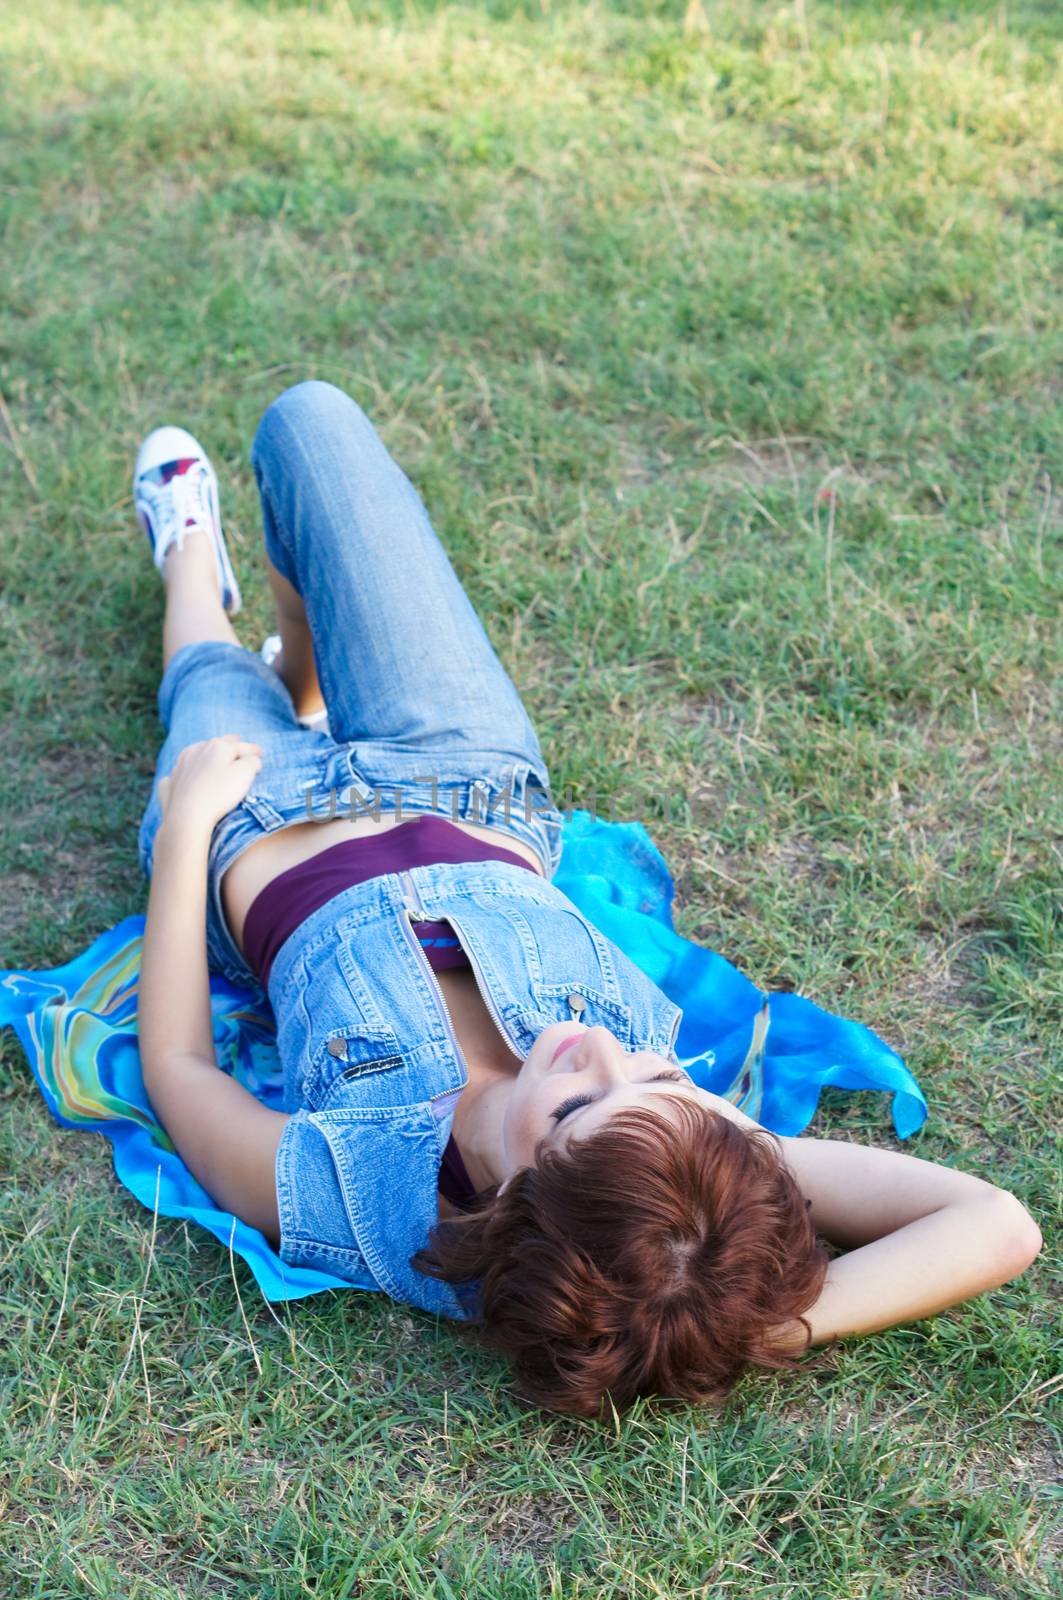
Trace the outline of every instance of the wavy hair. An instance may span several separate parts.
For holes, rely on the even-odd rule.
[[[828,1260],[799,1189],[768,1132],[746,1129],[702,1104],[676,1098],[667,1113],[641,1108],[618,1111],[601,1129],[517,1173],[503,1193],[486,1190],[468,1215],[441,1222],[412,1264],[421,1271],[470,1290],[476,1306],[475,1324],[484,1340],[509,1358],[525,1396],[545,1408],[586,1416],[599,1415],[607,1399],[619,1410],[641,1395],[719,1405],[745,1367],[792,1368],[798,1358],[772,1345],[770,1334],[782,1324],[801,1322],[823,1286]]]

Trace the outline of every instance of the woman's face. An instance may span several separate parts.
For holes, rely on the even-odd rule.
[[[534,1163],[541,1152],[562,1150],[570,1141],[584,1139],[599,1128],[620,1108],[649,1107],[665,1113],[678,1098],[695,1099],[736,1120],[747,1121],[731,1104],[698,1088],[684,1070],[654,1052],[627,1052],[612,1033],[602,1027],[586,1027],[574,1022],[550,1025],[539,1036],[514,1081],[502,1124],[502,1156],[505,1180]]]

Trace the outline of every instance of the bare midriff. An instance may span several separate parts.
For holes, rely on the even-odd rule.
[[[324,850],[346,841],[363,837],[378,837],[408,818],[386,818],[363,817],[352,820],[339,818],[324,823],[308,822],[293,823],[255,842],[230,865],[222,879],[222,902],[230,932],[242,953],[244,924],[252,903],[274,878]],[[473,837],[500,845],[526,859],[536,871],[545,876],[543,864],[536,851],[504,830],[481,825],[460,822],[452,824]]]

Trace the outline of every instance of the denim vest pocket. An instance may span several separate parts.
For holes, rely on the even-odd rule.
[[[519,939],[525,968],[537,993],[569,992],[574,974],[582,975],[590,985],[584,992],[588,999],[595,994],[605,1004],[623,1008],[623,998],[608,941],[579,911],[555,892],[544,902],[527,894],[507,897],[503,914]]]
[[[605,1027],[626,1047],[630,1047],[633,1039],[632,1011],[626,1003],[612,1000],[597,991],[580,977],[569,984],[533,984],[533,993],[542,1013],[548,1017],[550,1022],[577,1020],[587,1027],[598,1026]]]
[[[398,1049],[394,1036],[379,1037],[367,1035],[358,1025],[334,1028],[313,1049],[303,1089],[303,1102],[313,1110],[329,1109],[368,1097],[374,1103],[405,1100],[408,1096],[396,1084],[394,1090],[383,1081],[388,1075],[401,1077],[405,1083],[405,1059]]]
[[[398,1041],[390,1018],[385,1016],[371,987],[364,966],[354,958],[348,939],[341,937],[336,944],[336,962],[366,1035],[391,1041],[392,1051],[398,1052]],[[366,929],[367,934],[375,935],[375,930]]]
[[[379,1007],[366,972],[352,955],[349,941],[360,936],[370,940],[375,936],[372,923],[341,930],[332,930],[305,955],[304,972],[308,967],[314,972],[303,995],[309,1029],[306,1070],[301,1089],[302,1102],[318,1110],[336,1103],[342,1089],[354,1090],[360,1080],[374,1078],[373,1089],[385,1104],[416,1097],[406,1089],[405,1059],[396,1028]],[[401,1078],[403,1086],[381,1082],[389,1076]],[[316,952],[325,958],[317,962],[311,959]]]

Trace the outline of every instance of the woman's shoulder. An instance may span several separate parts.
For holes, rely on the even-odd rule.
[[[283,1261],[335,1274],[353,1287],[384,1292],[394,1299],[461,1320],[465,1316],[453,1289],[414,1270],[409,1261],[424,1246],[438,1218],[439,1135],[429,1106],[362,1109],[342,1107],[315,1113],[304,1108],[291,1117],[278,1153],[276,1172]]]

